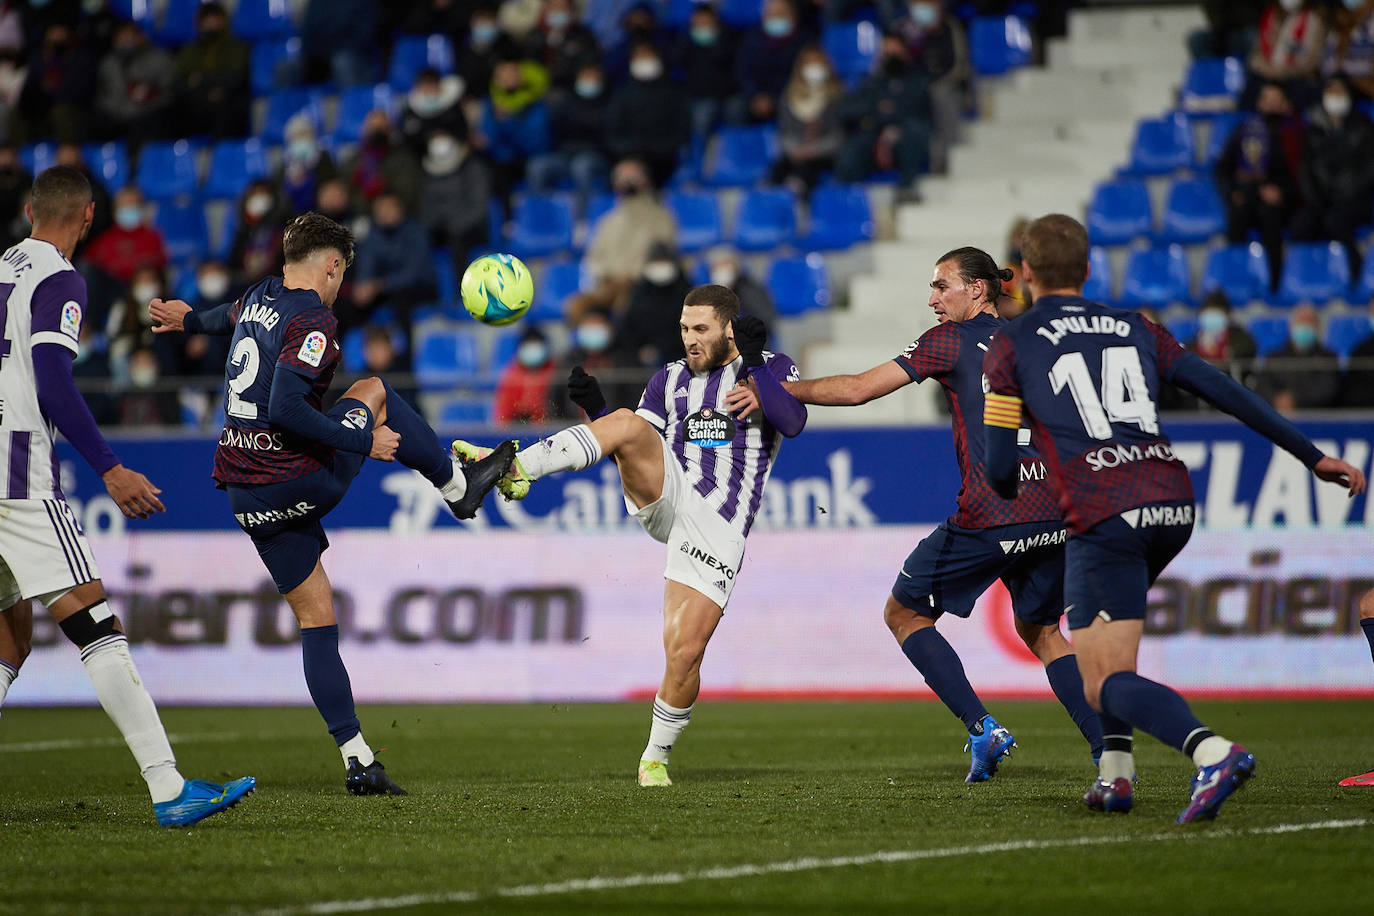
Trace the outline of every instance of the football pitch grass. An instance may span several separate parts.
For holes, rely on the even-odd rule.
[[[1257,753],[1257,774],[1212,823],[1177,827],[1191,769],[1180,755],[1138,735],[1136,810],[1128,816],[1092,815],[1078,800],[1093,774],[1087,748],[1058,705],[1038,702],[990,703],[1021,745],[992,782],[968,786],[960,725],[937,703],[700,703],[674,755],[672,789],[640,790],[633,777],[649,721],[649,705],[385,706],[361,710],[367,735],[409,797],[347,797],[339,759],[313,708],[165,709],[183,774],[197,779],[257,775],[259,791],[236,808],[192,828],[160,830],[126,749],[99,709],[8,709],[0,720],[0,909],[6,913],[305,914],[383,910],[399,913],[1112,913],[1368,913],[1374,894],[1374,790],[1336,788],[1338,778],[1374,768],[1369,702],[1235,702],[1195,703],[1204,721]]]

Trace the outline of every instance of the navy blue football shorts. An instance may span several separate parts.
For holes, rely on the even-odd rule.
[[[1065,547],[1065,611],[1071,629],[1085,628],[1100,617],[1108,620],[1143,619],[1146,613],[1148,590],[1171,560],[1183,549],[1193,532],[1194,504],[1188,501],[1148,505],[1108,518],[1083,533],[1070,536]]]
[[[302,584],[311,573],[329,542],[320,520],[341,501],[367,456],[351,452],[335,451],[331,464],[301,478],[263,485],[226,485],[231,507],[241,528],[249,535],[280,593],[285,594]],[[326,415],[340,421],[349,410],[361,408],[367,412],[368,428],[373,424],[373,415],[360,400],[350,398],[339,400]]]
[[[919,543],[906,560],[891,593],[902,606],[935,620],[944,612],[967,618],[979,598],[999,577],[1009,590],[1015,615],[1025,622],[1041,625],[1056,625],[1063,610],[1065,533],[1061,522],[1039,522],[980,529],[967,529],[946,521]]]

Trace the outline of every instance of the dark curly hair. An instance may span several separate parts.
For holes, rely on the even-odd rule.
[[[283,251],[285,263],[290,264],[302,262],[319,250],[336,250],[343,258],[346,266],[351,265],[354,257],[354,236],[348,228],[317,212],[309,211],[296,217],[286,226],[283,236]]]

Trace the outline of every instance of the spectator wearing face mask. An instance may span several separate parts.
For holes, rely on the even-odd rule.
[[[293,116],[287,123],[284,133],[285,143],[277,179],[286,205],[293,215],[311,209],[315,204],[319,184],[337,177],[338,171],[330,154],[321,148],[313,123],[307,115],[303,113]]]
[[[140,348],[132,353],[129,359],[127,374],[127,385],[120,395],[118,405],[118,424],[127,427],[171,426],[181,425],[181,409],[177,393],[158,383],[161,375],[156,356],[150,348]]]
[[[160,334],[153,336],[152,344],[166,375],[209,378],[216,381],[212,389],[219,390],[218,377],[222,375],[229,352],[230,337],[202,334],[182,335]],[[234,300],[242,290],[233,290],[228,267],[217,261],[204,261],[197,267],[194,298],[190,303],[195,310],[212,308]]]
[[[276,185],[267,180],[255,180],[246,187],[240,198],[237,224],[226,262],[233,274],[233,285],[242,288],[264,277],[279,274],[283,266],[281,246],[287,215]]]
[[[1374,121],[1354,107],[1354,99],[1348,82],[1340,74],[1325,80],[1321,106],[1309,114],[1300,179],[1303,205],[1291,225],[1292,238],[1301,241],[1334,239],[1345,248],[1350,263],[1352,276],[1360,276],[1363,260],[1356,238],[1356,229],[1369,224],[1374,205]]]
[[[86,253],[87,261],[118,282],[127,285],[139,268],[150,268],[159,271],[166,269],[168,261],[162,237],[156,229],[148,224],[146,210],[141,192],[135,187],[129,186],[119,191],[114,200],[114,223],[91,242]]]
[[[437,292],[437,280],[429,252],[429,242],[424,227],[408,216],[404,204],[398,195],[388,192],[378,196],[372,205],[372,227],[358,245],[351,308],[340,309],[340,327],[352,327],[376,320],[377,311],[384,308],[391,312],[391,319],[404,326],[409,325],[409,316],[417,306],[432,302]]]
[[[1339,402],[1341,381],[1338,356],[1320,344],[1320,316],[1311,304],[1304,303],[1294,308],[1289,316],[1289,339],[1282,348],[1267,357],[1264,370],[1258,376],[1256,390],[1270,401],[1276,409],[1287,412],[1336,406]]]
[[[849,135],[837,155],[836,174],[841,181],[860,182],[873,171],[898,170],[904,196],[914,196],[916,178],[928,164],[931,133],[929,78],[912,60],[910,51],[900,35],[889,33],[883,37],[877,71],[869,76],[846,98],[841,110],[841,120]]]
[[[536,25],[524,39],[524,52],[529,58],[541,64],[549,74],[552,86],[556,89],[570,90],[579,72],[586,64],[599,63],[601,55],[599,45],[592,31],[577,21],[577,13],[572,0],[545,0]]]
[[[395,138],[389,114],[383,109],[374,109],[365,116],[362,131],[362,138],[355,152],[342,163],[341,174],[349,183],[353,207],[358,212],[367,212],[373,200],[384,192],[396,194],[408,209],[416,204],[419,178],[419,166],[417,157],[409,146]]]
[[[801,50],[811,39],[799,26],[797,13],[790,0],[764,0],[760,25],[745,34],[737,49],[734,71],[740,95],[738,101],[732,100],[725,117],[733,123],[770,122],[777,118],[777,102],[791,77],[795,61]]]
[[[808,195],[819,181],[822,173],[833,168],[835,155],[844,139],[839,116],[845,89],[828,56],[819,45],[809,45],[798,55],[792,78],[781,98],[778,128],[782,156],[773,164],[770,179],[773,183],[786,183],[799,195]]]
[[[634,157],[648,165],[651,179],[656,186],[662,187],[671,176],[676,166],[679,149],[689,141],[691,129],[689,100],[684,90],[667,76],[660,52],[652,44],[641,42],[633,46],[629,64],[631,79],[613,94],[606,112],[602,142],[613,157],[619,159]]]
[[[603,133],[609,98],[605,85],[604,74],[599,64],[589,63],[579,71],[571,93],[561,93],[550,100],[553,151],[533,157],[527,165],[526,176],[531,190],[543,193],[553,192],[565,178],[570,178],[577,191],[585,199],[605,181],[608,168]]]
[[[418,75],[415,85],[407,95],[400,122],[400,133],[418,157],[424,155],[428,138],[434,132],[442,130],[459,139],[468,139],[468,124],[461,102],[465,87],[462,78],[456,75],[442,75],[436,70],[428,67]]]
[[[493,406],[493,420],[499,424],[543,422],[548,415],[551,390],[555,367],[550,346],[545,336],[536,328],[529,328],[522,335],[513,360],[502,370],[498,383]]]
[[[758,317],[769,327],[775,326],[776,311],[775,304],[768,290],[745,269],[739,254],[734,249],[722,246],[711,250],[707,256],[709,283],[730,288],[739,297],[741,313]]]
[[[431,245],[449,249],[456,269],[461,274],[469,259],[469,251],[488,244],[488,216],[493,187],[489,166],[483,158],[473,153],[467,144],[447,131],[438,130],[429,137],[425,157],[421,160],[422,171],[418,219],[427,231]]]
[[[155,336],[151,331],[152,322],[148,303],[165,297],[165,277],[160,270],[144,267],[135,272],[125,292],[112,306],[105,323],[105,332],[109,340],[109,354],[117,376],[127,377],[130,355],[141,348],[155,348]],[[175,369],[174,345],[152,351],[168,360],[159,367],[164,375]]]
[[[484,99],[488,96],[494,70],[498,61],[516,52],[516,46],[512,39],[503,32],[498,22],[495,6],[483,3],[473,9],[466,41],[458,50],[457,70],[465,85],[465,91],[476,99]]]
[[[968,107],[971,70],[967,40],[962,26],[956,18],[947,14],[943,4],[937,0],[914,0],[908,5],[906,15],[894,22],[892,28],[904,38],[915,64],[929,76],[933,128],[930,151],[932,172],[943,174],[947,168],[949,148],[960,139],[964,111]]]
[[[347,227],[359,238],[364,234],[367,227],[365,219],[353,208],[347,183],[340,176],[320,183],[317,191],[314,210]],[[351,282],[351,278],[346,274],[344,283],[347,287]]]
[[[630,78],[629,65],[632,49],[639,44],[649,44],[663,53],[671,43],[669,35],[662,27],[654,5],[643,0],[635,0],[623,13],[620,28],[611,38],[601,41],[604,52],[602,62],[609,81],[612,85],[620,85]]]
[[[523,175],[527,159],[550,150],[550,123],[548,106],[545,99],[549,86],[547,70],[533,61],[518,57],[511,57],[498,62],[492,76],[490,95],[482,104],[480,123],[480,145],[494,163],[498,192],[503,199],[507,198],[511,188]]]
[[[1260,87],[1267,82],[1281,83],[1299,111],[1313,101],[1316,78],[1322,57],[1326,33],[1326,25],[1317,3],[1304,0],[1278,0],[1270,4],[1261,15],[1258,36],[1247,59],[1247,87],[1240,100],[1241,107],[1250,107]]]
[[[221,3],[211,2],[199,6],[196,15],[197,34],[195,39],[183,47],[176,57],[175,68],[178,97],[177,136],[208,135],[213,139],[244,136],[249,129],[249,47],[230,33],[228,12]]]
[[[374,58],[376,50],[380,45],[378,0],[307,0],[301,33],[309,83],[331,81],[342,88],[374,82],[376,73]]]
[[[1231,361],[1251,361],[1258,355],[1256,342],[1246,329],[1232,320],[1230,299],[1220,289],[1207,294],[1198,313],[1198,331],[1194,338],[1188,342],[1188,348],[1205,359],[1218,364],[1225,371],[1231,371]]]
[[[617,346],[627,363],[648,367],[680,358],[683,347],[677,319],[682,310],[682,302],[693,285],[685,277],[673,246],[657,242],[650,250],[640,278],[629,290],[628,304],[617,335]]]
[[[596,376],[610,409],[635,406],[644,386],[644,374],[636,367],[628,367],[617,355],[614,327],[608,314],[600,310],[589,310],[571,326],[571,347],[559,362],[550,391],[551,417],[576,420],[586,416],[570,398],[567,386],[561,383],[575,366],[580,366],[589,374]]]
[[[675,71],[682,74],[681,84],[691,100],[693,133],[700,137],[708,136],[721,117],[726,101],[735,94],[734,62],[739,38],[738,32],[724,23],[715,7],[708,4],[697,4],[692,9],[687,28],[674,43],[670,57]],[[736,108],[741,111],[748,103],[736,102]]]
[[[116,30],[112,47],[99,64],[96,107],[101,123],[99,135],[126,140],[134,153],[144,141],[167,135],[168,117],[174,98],[175,66],[166,52],[152,44],[136,24],[124,21]]]
[[[588,308],[622,311],[625,291],[640,277],[652,245],[660,242],[676,246],[676,223],[672,214],[661,201],[654,189],[645,166],[637,160],[627,159],[617,164],[612,173],[612,188],[616,196],[616,203],[593,227],[583,266],[592,280],[593,290],[568,304],[569,316],[575,320]]]

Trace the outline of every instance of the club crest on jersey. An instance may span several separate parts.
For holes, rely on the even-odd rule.
[[[82,317],[82,309],[77,302],[70,300],[63,305],[59,328],[60,332],[75,339],[79,338],[79,334]]]
[[[312,366],[318,367],[326,351],[327,343],[326,335],[319,331],[312,331],[305,338],[298,353],[298,358],[303,362]]]
[[[733,441],[736,431],[735,421],[728,415],[717,408],[704,407],[697,412],[686,417],[684,421],[684,439],[688,442],[704,448],[717,448],[727,446]]]
[[[363,408],[353,408],[348,411],[341,420],[341,425],[348,426],[358,430],[365,430],[368,426],[368,412]]]

